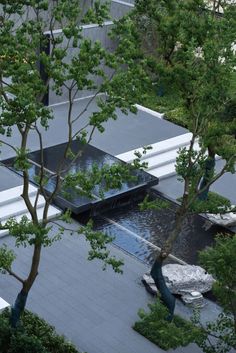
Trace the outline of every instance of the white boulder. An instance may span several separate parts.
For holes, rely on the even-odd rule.
[[[188,294],[192,297],[187,296],[186,299],[191,301],[191,297],[196,299],[200,299],[199,294],[195,296],[196,292],[198,293],[204,293],[210,291],[214,282],[214,278],[203,269],[202,267],[193,265],[166,264],[168,265],[163,266],[162,271],[167,285],[170,290],[173,294],[177,294],[182,295]],[[150,274],[144,274],[143,281],[148,288],[153,294],[157,293],[157,289],[153,280]]]

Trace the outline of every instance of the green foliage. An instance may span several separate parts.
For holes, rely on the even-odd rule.
[[[111,165],[107,164],[103,165],[93,164],[90,169],[86,170],[80,170],[77,172],[69,173],[68,172],[63,181],[63,187],[64,195],[68,198],[73,197],[73,194],[84,195],[92,199],[96,198],[93,193],[94,189],[96,188],[101,198],[104,198],[104,193],[111,189],[120,189],[124,181],[135,181],[137,177],[135,176],[133,172],[137,165],[133,166],[128,164],[120,163],[115,163]]]
[[[230,200],[217,193],[213,192],[209,192],[208,195],[207,199],[203,201],[198,199],[197,199],[192,203],[190,207],[190,211],[196,213],[211,213],[215,214],[219,213],[223,214],[228,212],[232,210],[231,204]],[[182,197],[178,199],[181,203]]]
[[[51,225],[46,227],[43,223],[39,223],[31,221],[26,216],[22,216],[20,221],[16,221],[16,219],[12,218],[8,219],[4,226],[8,228],[10,233],[15,239],[15,244],[17,247],[22,246],[26,247],[28,245],[32,246],[33,245],[39,244],[46,247],[52,245],[53,242],[57,240],[57,236],[49,237],[49,233],[51,229]]]
[[[100,0],[96,0],[89,9],[83,17],[82,22],[83,23],[96,23],[100,25],[101,27],[104,22],[104,19],[109,19],[110,17],[109,13],[110,9],[110,1],[107,1],[103,3],[102,4]]]
[[[204,353],[224,353],[231,352],[232,348],[236,348],[236,337],[234,325],[234,321],[232,317],[224,313],[220,313],[214,322],[207,322],[203,327],[199,319],[193,321],[195,325],[197,325],[203,329],[204,329],[205,335],[196,335],[195,339],[195,343],[201,348]]]
[[[200,253],[199,256],[201,265],[210,273],[213,275],[216,280],[213,286],[213,290],[218,302],[223,306],[223,312],[212,322],[208,322],[203,326],[207,336],[196,336],[195,342],[199,345],[205,353],[225,353],[231,351],[232,348],[236,349],[236,279],[236,261],[235,257],[236,245],[236,236],[231,234],[219,234],[213,247],[208,248]],[[200,316],[196,315],[194,318],[194,323],[201,327]]]
[[[57,335],[54,328],[36,315],[28,311],[25,311],[21,318],[22,324],[15,330],[11,329],[9,325],[9,318],[10,312],[6,309],[0,316],[0,349],[1,353],[78,353],[75,347],[62,336]]]
[[[150,312],[146,313],[143,309],[138,312],[141,321],[135,322],[134,329],[154,343],[164,350],[174,349],[180,346],[185,346],[192,342],[197,334],[199,336],[203,335],[203,333],[200,329],[194,326],[191,322],[187,321],[176,315],[171,323],[165,319],[168,315],[168,309],[158,300],[153,304],[149,304]]]
[[[159,198],[155,198],[154,200],[150,200],[150,198],[148,194],[144,199],[139,205],[141,211],[144,211],[149,209],[154,210],[159,210],[166,209],[170,208],[170,202],[166,200]]]
[[[93,231],[93,225],[92,221],[89,221],[86,226],[82,227],[77,230],[78,234],[84,234],[85,238],[90,244],[91,249],[89,250],[88,257],[90,261],[95,259],[102,260],[103,264],[103,271],[108,267],[106,266],[111,266],[113,270],[117,273],[121,273],[123,272],[121,268],[124,264],[123,260],[118,259],[114,256],[110,255],[110,251],[107,249],[107,245],[112,242],[113,238],[106,234],[100,231]]]
[[[173,0],[169,1],[161,1],[157,4],[155,0],[148,1],[138,0],[132,17],[137,29],[137,35],[140,39],[142,49],[148,63],[149,73],[153,83],[153,87],[147,91],[146,96],[152,107],[160,108],[173,121],[189,129],[201,137],[202,146],[206,147],[212,144],[217,154],[221,155],[224,159],[229,160],[235,152],[236,144],[233,136],[235,132],[235,113],[229,120],[230,113],[227,107],[235,95],[235,81],[234,76],[235,56],[232,50],[232,44],[236,35],[235,7],[228,2],[224,2],[224,16],[219,20],[212,12],[208,10],[206,2],[199,0],[177,2]],[[234,160],[228,170],[233,171]],[[221,119],[224,114],[228,119]]]
[[[200,253],[199,258],[200,258],[200,262],[208,272],[212,274],[216,280],[213,289],[214,293],[226,312],[232,313],[236,316],[236,275],[235,277],[236,269],[236,260],[235,256],[236,250],[236,236],[220,234],[216,239],[216,243],[214,247],[207,249]]]
[[[95,165],[87,172],[80,170],[73,174],[67,172],[75,159],[80,157],[82,150],[76,155],[72,152],[71,143],[74,139],[79,139],[84,145],[91,140],[94,131],[104,132],[104,124],[110,119],[117,119],[117,108],[127,115],[130,109],[134,114],[137,110],[135,105],[147,81],[147,75],[144,69],[145,61],[135,59],[141,58],[138,46],[133,40],[134,27],[129,19],[125,20],[126,38],[117,23],[111,36],[118,40],[116,48],[111,52],[106,50],[99,41],[93,41],[83,35],[83,28],[79,25],[83,11],[79,0],[48,1],[21,0],[17,2],[9,0],[1,3],[0,32],[0,132],[2,136],[0,145],[6,144],[14,150],[16,154],[14,166],[24,178],[24,193],[23,197],[31,218],[24,217],[18,222],[14,219],[9,219],[4,226],[15,239],[16,246],[31,246],[36,247],[49,246],[55,241],[60,239],[63,232],[63,224],[58,227],[58,234],[50,236],[51,228],[48,224],[47,208],[52,201],[48,193],[44,192],[48,184],[55,186],[53,196],[61,192],[72,197],[76,194],[83,195],[93,198],[93,190],[97,188],[102,199],[107,189],[119,189],[124,181],[131,181],[135,179],[133,172],[134,166],[126,166],[122,164],[99,166]],[[39,172],[34,181],[38,183],[46,202],[42,223],[38,220],[36,206],[28,196],[27,191],[32,166],[28,159],[30,138],[37,136],[38,145],[41,150],[40,158],[43,165],[44,131],[50,128],[50,120],[55,117],[52,109],[44,105],[44,97],[48,90],[57,96],[65,95],[68,100],[68,113],[65,117],[65,127],[68,131],[67,148],[54,176],[49,175],[45,169],[39,167]],[[109,265],[119,272],[120,262],[111,257],[104,247],[111,240],[96,233],[93,240],[91,229],[84,231],[92,247],[89,258],[99,258],[104,261],[104,266]],[[95,0],[85,16],[84,22],[95,22],[101,24],[108,18],[109,2]],[[82,112],[75,116],[74,101],[81,90],[93,90],[94,96]],[[83,115],[94,100],[99,108],[91,114],[85,123]],[[11,146],[11,139],[16,131],[20,138],[19,146]],[[2,253],[5,265],[10,267],[10,253]],[[61,219],[70,223],[70,214],[66,213]],[[46,50],[50,46],[50,53]],[[8,263],[5,256],[8,255]]]
[[[9,249],[8,249],[6,244],[3,244],[0,248],[0,272],[4,274],[6,273],[6,271],[11,269],[12,264],[16,257],[13,251]]]

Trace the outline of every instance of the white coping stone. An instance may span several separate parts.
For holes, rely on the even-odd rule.
[[[19,199],[21,199],[21,195],[23,190],[23,185],[20,185],[0,192],[0,206],[8,204]],[[37,188],[30,184],[29,187],[29,196],[33,196],[37,192]]]
[[[145,107],[141,105],[137,104],[135,105],[136,107],[139,111],[143,111],[147,113],[160,119],[163,119],[164,115],[164,113],[160,113],[153,110]]]
[[[2,312],[5,308],[10,307],[10,304],[4,300],[4,299],[0,297],[0,312]]]
[[[89,24],[81,25],[82,30],[83,29],[93,28],[102,27],[99,24],[91,23],[93,24]],[[103,24],[103,26],[108,26],[113,25],[113,21],[105,21]],[[57,34],[58,34],[62,33],[62,29],[57,29],[52,31],[54,35]],[[51,34],[51,31],[45,31],[44,34]]]
[[[125,1],[119,0],[113,0],[111,1],[122,5],[123,5],[134,8],[135,5],[131,3]]]
[[[93,95],[90,95],[82,97],[76,98],[74,99],[74,103],[75,103],[82,100],[90,99],[94,97],[94,93]],[[64,101],[62,102],[61,102],[50,104],[49,108],[50,107],[54,107],[62,105],[64,105],[68,104],[68,101]],[[105,95],[104,93],[98,93],[96,97],[102,96],[106,96]]]

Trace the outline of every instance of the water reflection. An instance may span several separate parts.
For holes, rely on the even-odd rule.
[[[106,232],[110,235],[115,237],[114,243],[137,257],[148,264],[152,263],[157,251],[157,247],[161,247],[167,238],[169,233],[173,228],[174,223],[175,205],[172,203],[169,209],[161,210],[157,211],[153,210],[140,211],[137,203],[132,205],[120,207],[119,209],[108,211],[94,218],[95,228]],[[187,217],[181,232],[174,245],[172,254],[185,261],[191,264],[197,264],[198,252],[208,246],[211,246],[214,242],[214,236],[218,233],[226,230],[219,226],[211,224],[203,218],[197,215],[192,215]],[[152,244],[150,245],[142,240],[144,239]]]

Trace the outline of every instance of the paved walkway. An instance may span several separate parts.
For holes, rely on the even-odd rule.
[[[62,333],[76,345],[82,352],[95,353],[158,353],[163,351],[131,329],[133,324],[137,318],[137,309],[146,307],[148,302],[154,300],[145,290],[141,282],[141,276],[147,269],[146,265],[120,250],[111,246],[112,253],[125,261],[124,275],[115,274],[111,269],[103,272],[101,266],[97,261],[91,262],[86,260],[88,245],[82,236],[71,236],[66,232],[63,238],[60,242],[55,243],[52,247],[43,249],[40,273],[29,297],[27,307],[44,318],[50,323],[55,326],[58,332]],[[19,288],[18,283],[10,276],[0,275],[0,296],[12,304]],[[20,248],[16,249],[18,256],[14,266],[18,274],[26,274],[31,258],[31,248]],[[201,352],[198,347],[193,344],[184,348],[178,348],[175,352],[186,352],[196,353]],[[218,309],[214,304],[209,304],[205,311],[209,315],[214,316]],[[188,309],[178,302],[176,312],[188,313]],[[14,242],[10,236],[0,240],[0,244],[5,243],[11,246]]]

